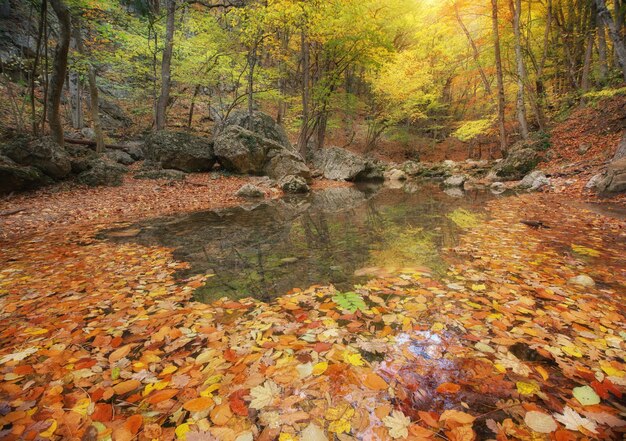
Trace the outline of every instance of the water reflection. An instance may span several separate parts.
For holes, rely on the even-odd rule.
[[[156,219],[136,224],[122,230],[109,230],[101,235],[112,240],[131,240],[146,245],[159,245],[175,248],[175,258],[191,263],[191,268],[182,277],[192,273],[208,273],[214,275],[196,294],[197,300],[208,302],[224,296],[238,298],[250,296],[266,300],[296,288],[304,288],[314,284],[332,283],[340,289],[346,289],[368,274],[364,267],[391,268],[426,266],[437,272],[445,271],[446,266],[440,255],[441,248],[455,245],[460,229],[445,215],[458,208],[478,209],[490,195],[478,193],[468,194],[461,198],[448,196],[436,186],[420,186],[410,183],[402,188],[359,187],[334,188],[316,192],[306,197],[294,197],[231,208]]]

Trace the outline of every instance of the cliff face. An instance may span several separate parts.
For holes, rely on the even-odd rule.
[[[16,0],[0,0],[0,60],[3,65],[3,70],[9,68],[12,70],[19,67],[20,61],[30,58],[34,58],[36,52],[38,20],[40,15],[40,10],[27,2]],[[50,28],[53,29],[56,27],[53,23]],[[48,16],[50,21],[52,16]]]

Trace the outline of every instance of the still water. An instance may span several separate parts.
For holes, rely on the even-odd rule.
[[[240,298],[251,296],[263,300],[269,300],[294,288],[305,288],[315,284],[333,284],[339,289],[347,289],[373,275],[405,267],[427,267],[436,273],[444,273],[446,266],[440,251],[455,245],[465,223],[480,220],[485,202],[495,196],[487,192],[445,192],[435,185],[425,185],[409,182],[398,188],[366,186],[327,189],[304,196],[252,203],[237,207],[152,219],[121,229],[104,231],[100,236],[117,241],[132,241],[145,245],[159,245],[173,248],[175,259],[190,262],[190,267],[180,277],[201,273],[212,275],[204,287],[197,290],[195,296],[197,301],[210,302],[221,297]]]

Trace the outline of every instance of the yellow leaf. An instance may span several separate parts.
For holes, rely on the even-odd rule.
[[[279,441],[297,441],[297,440],[293,435],[286,433],[281,433],[279,436]]]
[[[72,411],[80,414],[84,416],[88,414],[87,410],[91,403],[91,400],[88,398],[81,398],[75,405],[72,409]]]
[[[437,332],[438,332],[444,329],[445,325],[439,322],[435,322],[432,326],[431,329],[432,331]]]
[[[320,362],[314,365],[313,368],[312,374],[315,375],[320,375],[325,372],[328,367],[328,362],[324,361],[325,362]]]
[[[180,425],[175,429],[175,433],[178,439],[184,439],[186,438],[186,434],[190,431],[190,427],[189,424],[185,423]]]
[[[563,352],[571,356],[579,358],[583,357],[583,354],[577,347],[573,346],[565,346],[561,348]]]
[[[538,385],[534,383],[521,382],[517,382],[516,384],[518,392],[522,395],[532,395],[540,391],[540,389]]]
[[[365,364],[361,357],[361,353],[351,353],[345,350],[344,355],[344,361],[349,364],[355,366],[362,366]]]
[[[536,366],[535,368],[537,372],[541,375],[544,381],[547,380],[548,380],[549,376],[548,372],[541,366]]]
[[[45,438],[49,438],[53,435],[57,428],[57,421],[53,419],[49,419],[45,421],[47,421],[51,422],[51,425],[44,431],[40,433],[39,434],[40,437]]]
[[[472,290],[476,292],[478,291],[482,291],[486,290],[486,285],[484,284],[473,284],[471,287]]]

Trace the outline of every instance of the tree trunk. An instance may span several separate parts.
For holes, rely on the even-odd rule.
[[[483,68],[480,63],[480,55],[476,45],[471,35],[462,20],[459,13],[458,7],[458,3],[454,3],[456,18],[460,26],[469,42],[472,49],[473,55],[474,60],[479,71],[484,88],[487,95],[491,95],[491,87],[488,80]]]
[[[626,158],[626,132],[625,132],[619,144],[616,152],[612,160],[612,161],[616,161],[623,158]]]
[[[587,38],[587,42],[581,80],[581,92],[584,94],[589,91],[590,83],[589,85],[589,80],[594,44],[595,36],[592,31]]]
[[[607,80],[608,74],[607,48],[606,35],[605,27],[603,21],[597,16],[597,28],[598,46],[599,68],[599,79],[602,84]]]
[[[39,135],[38,125],[36,108],[35,87],[35,81],[36,83],[38,64],[40,59],[42,42],[44,31],[44,24],[47,13],[47,0],[43,0],[38,26],[38,33],[37,37],[35,58],[34,58],[30,81],[30,101],[31,107],[32,129],[34,137]]]
[[[503,73],[501,57],[498,21],[498,7],[497,0],[491,0],[492,6],[492,23],[494,43],[496,69],[497,77],[498,98],[497,102],[498,106],[498,120],[500,144],[501,152],[506,153],[507,149],[507,145],[505,125],[505,99]]]
[[[175,18],[176,0],[167,0],[167,17],[166,26],[165,45],[162,58],[161,67],[161,92],[157,102],[155,121],[157,130],[161,130],[165,129],[166,123],[166,112],[169,99],[171,84],[171,62],[173,51],[173,41],[175,22]]]
[[[597,8],[597,14],[609,31],[609,34],[613,43],[615,52],[621,69],[624,80],[626,80],[626,47],[617,27],[610,13],[607,8],[604,0],[595,0]]]
[[[69,85],[71,117],[71,121],[73,129],[79,129],[83,128],[82,95],[82,89],[78,72],[74,71],[70,71],[68,81]],[[80,39],[80,35],[75,18],[73,21],[74,35],[71,44],[72,49],[78,49],[78,40]]]
[[[248,77],[247,94],[248,116],[249,114],[248,123],[248,130],[253,131],[254,129],[254,123],[253,119],[254,113],[254,72],[257,61],[257,49],[258,45],[257,42],[253,42],[253,47],[249,49],[248,58]]]
[[[526,74],[521,45],[520,21],[521,17],[521,0],[510,0],[510,8],[513,15],[513,25],[515,44],[515,50],[517,70],[518,84],[517,101],[516,105],[517,109],[517,116],[520,127],[520,132],[523,139],[528,139],[529,135],[528,124],[527,124],[525,104],[525,95],[524,91],[526,79]]]
[[[11,15],[11,7],[10,0],[0,0],[0,18],[9,18]]]
[[[96,72],[94,67],[90,62],[88,70],[88,80],[90,95],[90,110],[92,122],[96,140],[96,152],[101,153],[104,151],[105,147],[104,137],[99,115],[99,103],[98,90],[96,80]],[[75,35],[77,47],[80,54],[84,56],[86,55],[82,39],[80,18],[75,17]]]
[[[62,0],[50,0],[51,5],[59,21],[59,38],[56,46],[53,64],[53,70],[49,88],[49,97],[48,118],[52,139],[63,147],[64,141],[63,128],[60,116],[60,104],[63,86],[67,70],[68,54],[71,35],[71,20],[69,10]]]
[[[302,67],[303,65],[302,92],[302,123],[298,143],[298,149],[302,157],[306,159],[308,151],[309,114],[309,93],[310,71],[310,47],[304,30],[302,30],[301,35]]]

